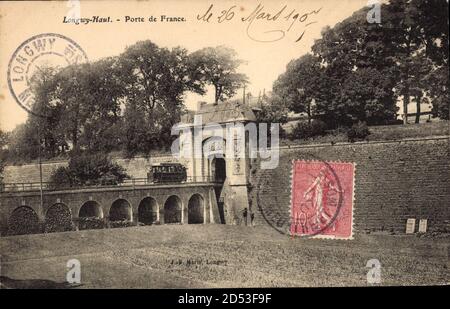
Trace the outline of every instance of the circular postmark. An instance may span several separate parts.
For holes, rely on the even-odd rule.
[[[45,71],[52,68],[57,69],[70,65],[76,64],[88,61],[87,55],[81,47],[71,39],[60,34],[50,33],[43,33],[32,37],[23,42],[14,52],[9,62],[7,74],[8,85],[11,93],[14,98],[19,105],[28,112],[34,115],[42,117],[46,116],[33,110],[33,106],[35,99],[31,83],[33,78],[39,73],[46,74]]]
[[[260,170],[256,190],[256,197],[259,210],[265,221],[273,228],[283,234],[301,237],[316,237],[347,238],[352,236],[340,237],[339,234],[343,235],[342,229],[352,223],[352,216],[349,212],[348,205],[344,201],[345,192],[349,187],[349,181],[342,181],[341,175],[347,178],[340,170],[348,163],[327,162],[310,153],[305,159],[289,161],[292,175],[285,175],[289,180],[290,202],[286,203],[280,194],[273,194],[273,190],[267,190],[273,184],[269,181],[273,179],[281,179],[282,175],[274,175],[272,170]],[[286,171],[286,166],[279,171]],[[353,176],[353,166],[351,172]]]

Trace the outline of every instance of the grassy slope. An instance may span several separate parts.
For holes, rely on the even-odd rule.
[[[365,235],[351,241],[339,241],[312,239],[291,239],[267,227],[258,228],[217,225],[168,225],[162,226],[141,227],[9,237],[0,239],[0,250],[2,257],[2,281],[5,286],[25,287],[42,285],[59,287],[64,285],[67,260],[77,258],[81,261],[82,273],[82,287],[133,287],[156,288],[197,287],[247,287],[270,286],[321,286],[366,285],[367,261],[373,258],[379,259],[382,266],[382,283],[386,285],[437,284],[450,283],[450,276],[448,255],[449,239],[426,239],[414,237],[397,237],[378,235]]]

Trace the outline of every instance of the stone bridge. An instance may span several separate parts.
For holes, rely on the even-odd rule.
[[[13,221],[18,225],[30,225],[30,215],[39,224],[44,224],[48,221],[59,222],[61,218],[51,218],[57,214],[65,213],[69,220],[75,223],[77,229],[80,218],[101,218],[107,227],[112,221],[125,221],[132,225],[145,224],[190,223],[222,223],[223,217],[219,210],[215,190],[216,184],[205,182],[200,183],[162,184],[153,184],[137,186],[97,187],[79,189],[55,191],[43,191],[42,206],[40,191],[0,192],[0,229],[3,235]],[[24,213],[28,213],[28,219],[24,219]]]

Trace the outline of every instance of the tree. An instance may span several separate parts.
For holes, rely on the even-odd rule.
[[[27,160],[32,160],[37,153],[37,148],[38,144],[37,139],[33,139],[29,140],[26,131],[26,124],[18,124],[10,134],[10,138],[8,146],[8,161],[13,162],[16,160],[24,159]]]
[[[365,121],[372,124],[383,123],[395,119],[397,109],[396,104],[396,98],[393,90],[396,78],[396,71],[392,69],[394,60],[390,55],[391,43],[385,40],[384,30],[382,24],[369,24],[366,19],[368,7],[356,12],[349,18],[338,24],[333,28],[326,28],[322,33],[322,38],[316,41],[312,48],[313,53],[320,59],[323,70],[321,87],[317,91],[322,93],[322,100],[316,100],[315,112],[332,127],[342,125],[349,126],[359,121]]]
[[[349,125],[358,121],[365,121],[369,124],[383,123],[396,119],[396,103],[398,99],[403,99],[404,120],[406,124],[409,103],[416,102],[418,112],[416,122],[420,119],[420,104],[432,100],[434,113],[443,116],[448,110],[448,94],[448,74],[443,74],[448,68],[448,3],[441,0],[392,0],[387,4],[382,4],[381,9],[382,23],[368,23],[366,19],[368,8],[364,8],[356,12],[349,18],[339,23],[333,28],[325,28],[320,39],[316,41],[312,47],[313,55],[318,57],[324,72],[321,92],[324,99],[316,101],[315,112],[329,123]],[[307,64],[303,64],[294,71],[301,72],[308,79]],[[306,110],[304,104],[298,104],[300,112]],[[289,89],[289,96],[297,96],[293,89]],[[295,80],[295,74],[291,74],[291,80]],[[298,59],[297,63],[302,64],[302,60]],[[299,87],[303,92],[306,87]]]
[[[264,98],[264,102],[261,105],[261,109],[256,115],[257,121],[258,123],[263,122],[268,124],[273,123],[277,123],[284,124],[287,122],[289,109],[286,105],[286,101],[281,97],[274,93],[269,97]]]
[[[290,62],[287,67],[286,72],[280,76],[274,84],[274,91],[288,102],[290,109],[295,112],[305,112],[308,116],[309,125],[313,116],[325,120],[331,128],[341,125],[349,126],[358,121],[366,121],[370,123],[382,123],[390,119],[394,119],[396,110],[395,99],[393,91],[394,81],[390,69],[391,61],[383,51],[384,43],[380,41],[382,37],[379,26],[367,23],[366,16],[366,10],[360,10],[348,19],[338,24],[332,29],[328,27],[323,31],[321,39],[316,41],[312,48],[314,55],[308,54]]]
[[[408,82],[412,101],[416,103],[416,112],[415,123],[420,123],[421,103],[429,103],[428,96],[426,95],[430,93],[428,85],[428,78],[429,74],[433,71],[433,65],[431,61],[425,54],[423,50],[418,52],[411,58],[410,65],[411,71]],[[401,89],[401,85],[399,85],[398,89]]]
[[[123,92],[123,88],[120,82],[116,65],[116,59],[112,58],[108,58],[92,64],[87,63],[68,67],[64,69],[55,76],[54,87],[51,94],[53,99],[50,102],[58,112],[59,116],[58,129],[63,132],[67,141],[71,143],[73,149],[81,148],[90,150],[101,149],[107,151],[114,147],[111,144],[118,144],[114,139],[108,139],[102,134],[109,130],[119,117],[121,100]],[[110,144],[104,144],[109,141]]]
[[[121,143],[120,134],[122,122],[121,121],[121,105],[124,101],[125,90],[125,86],[121,77],[121,73],[119,69],[117,57],[110,57],[98,61],[91,64],[88,68],[89,88],[84,90],[90,94],[90,112],[84,124],[79,138],[79,142],[81,147],[90,151],[98,151],[109,152],[113,150],[119,150]]]
[[[25,124],[17,127],[12,133],[11,145],[10,146],[11,158],[18,159],[32,160],[37,158],[40,153],[42,158],[52,158],[64,153],[69,149],[62,132],[56,129],[59,123],[59,110],[50,104],[52,92],[55,86],[54,81],[59,69],[55,68],[42,66],[30,79],[30,86],[35,98],[32,108],[32,114],[30,114]]]
[[[90,97],[90,93],[86,91],[89,87],[90,82],[89,77],[89,64],[81,64],[79,65],[73,65],[65,68],[56,74],[52,81],[52,86],[46,94],[49,106],[55,111],[56,125],[55,129],[63,134],[66,141],[71,145],[72,149],[78,148],[78,143],[80,135],[83,130],[83,126],[86,122],[91,113],[91,106],[92,102]]]
[[[124,112],[122,132],[124,143],[125,157],[131,157],[138,153],[142,153],[146,154],[153,149],[160,149],[166,147],[170,142],[170,137],[166,134],[171,131],[169,130],[168,125],[164,125],[164,119],[160,119],[161,115],[158,110],[149,114],[142,106],[134,104],[128,104]],[[167,127],[163,128],[163,125]]]
[[[415,17],[418,24],[422,25],[420,38],[424,47],[425,56],[432,61],[432,68],[422,80],[426,90],[426,94],[433,106],[432,111],[433,115],[443,119],[449,120],[449,106],[450,102],[449,87],[449,65],[448,61],[449,55],[449,18],[448,1],[438,0],[427,0],[423,1],[413,1],[419,10]]]
[[[179,121],[180,116],[184,109],[183,98],[186,91],[192,91],[198,93],[203,93],[199,83],[193,79],[188,66],[188,55],[185,49],[178,47],[171,49],[161,48],[150,41],[141,41],[129,47],[120,56],[119,64],[125,88],[124,138],[127,151],[132,154],[139,152],[146,153],[162,144],[169,147],[171,140],[170,132],[172,126]]]
[[[330,105],[323,109],[327,111],[331,109],[341,124],[349,126],[360,121],[367,122],[371,124],[379,124],[390,120],[395,119],[397,109],[394,94],[392,90],[392,85],[389,78],[386,78],[383,73],[376,69],[367,67],[358,69],[347,75],[343,82],[336,98],[332,100]],[[318,104],[318,110],[322,109]]]
[[[415,6],[417,10],[414,16],[416,23],[420,25],[420,32],[418,38],[425,48],[426,56],[433,61],[433,63],[439,67],[443,65],[448,65],[449,51],[449,12],[448,1],[442,0],[412,0],[411,5]]]
[[[386,26],[386,35],[390,42],[394,43],[394,47],[391,52],[399,78],[395,87],[398,95],[403,97],[404,119],[406,124],[408,107],[412,95],[416,102],[419,114],[421,100],[427,96],[437,98],[437,105],[439,107],[441,90],[434,87],[428,87],[427,76],[440,67],[445,67],[448,71],[448,2],[440,0],[391,0],[389,5],[384,6],[383,14]],[[441,86],[449,83],[442,81]],[[416,116],[416,123],[420,119]],[[445,77],[440,75],[441,79]]]
[[[305,112],[308,117],[308,122],[310,125],[313,114],[313,103],[319,101],[326,100],[324,88],[325,90],[326,77],[324,73],[324,68],[322,68],[319,58],[310,54],[307,54],[299,58],[288,63],[286,70],[274,83],[273,89],[275,95],[281,97],[289,109],[297,113]]]
[[[119,148],[118,129],[116,125],[120,116],[120,105],[123,98],[124,87],[121,83],[116,58],[106,58],[96,62],[70,66],[58,71],[52,70],[41,70],[37,76],[33,78],[34,82],[32,89],[35,96],[35,102],[32,108],[35,114],[43,117],[33,116],[28,119],[25,133],[26,139],[36,139],[29,135],[35,135],[41,139],[32,145],[42,143],[41,149],[51,157],[66,153],[70,148],[75,149],[79,148],[94,151],[100,150],[107,151]]]
[[[391,0],[389,5],[385,6],[382,12],[386,26],[390,31],[386,32],[390,41],[395,43],[391,56],[394,59],[395,67],[398,73],[397,85],[395,87],[398,96],[403,96],[403,120],[406,125],[408,109],[411,97],[411,88],[414,81],[413,72],[411,65],[413,55],[420,47],[420,41],[417,39],[420,32],[420,29],[414,17],[417,15],[416,8],[409,4],[409,1],[403,0]]]
[[[204,48],[189,55],[189,59],[191,75],[193,80],[197,81],[198,85],[204,91],[204,87],[209,84],[213,86],[215,91],[215,105],[220,101],[223,101],[234,96],[239,88],[243,87],[248,81],[246,74],[237,73],[238,67],[245,62],[237,58],[236,52],[232,49],[225,46],[219,46],[214,48],[210,47]]]
[[[449,79],[449,73],[448,66],[440,66],[428,74],[425,79],[425,83],[429,91],[429,96],[432,102],[433,107],[432,110],[433,115],[438,117],[442,119],[449,120],[450,114],[450,99],[449,90],[450,86]]]

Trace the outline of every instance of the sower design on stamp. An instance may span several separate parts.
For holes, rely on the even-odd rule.
[[[293,161],[291,196],[291,222],[290,231],[291,235],[349,239],[352,235],[354,178],[354,163],[309,161]]]

